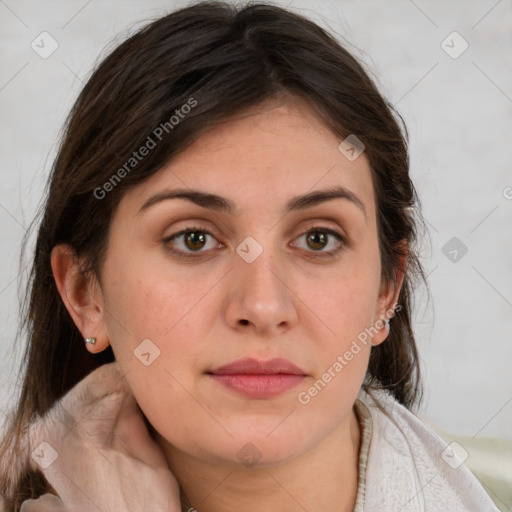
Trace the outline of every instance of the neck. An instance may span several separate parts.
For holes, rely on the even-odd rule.
[[[180,484],[185,497],[187,510],[191,507],[200,512],[231,512],[235,509],[251,512],[258,512],[262,510],[279,510],[283,512],[301,512],[320,509],[324,512],[345,512],[353,511],[357,494],[359,454],[360,444],[360,428],[353,409],[347,421],[335,429],[315,447],[285,463],[262,468],[257,466],[247,467],[242,464],[229,461],[206,462],[181,451],[156,435],[165,453],[171,470]]]

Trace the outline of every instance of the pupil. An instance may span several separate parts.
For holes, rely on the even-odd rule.
[[[326,234],[324,233],[319,232],[315,232],[311,234],[310,234],[308,238],[308,241],[312,241],[313,244],[319,244],[322,246],[316,248],[321,248],[325,246],[326,240]],[[321,241],[318,240],[320,239]]]
[[[187,242],[191,241],[192,246],[191,247],[188,243],[187,246],[191,249],[197,249],[201,248],[201,244],[204,244],[205,240],[205,238],[204,234],[197,234],[201,232],[195,231],[193,231],[188,233],[186,238]]]

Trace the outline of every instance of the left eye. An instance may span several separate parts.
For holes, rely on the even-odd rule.
[[[331,229],[323,227],[313,227],[298,237],[299,239],[305,236],[307,245],[314,250],[312,251],[324,253],[321,255],[332,255],[340,250],[343,245],[344,245],[345,241],[344,237],[335,231]],[[329,244],[333,237],[338,242],[335,247],[328,250],[324,250]]]

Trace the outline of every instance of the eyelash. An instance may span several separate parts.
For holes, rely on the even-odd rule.
[[[326,258],[332,258],[348,244],[346,238],[330,228],[319,226],[313,226],[301,234],[297,238],[301,237],[312,232],[331,235],[341,243],[341,246],[336,249],[329,251],[309,251],[315,253],[315,257]],[[166,244],[181,236],[185,235],[191,232],[200,232],[209,235],[213,238],[216,237],[207,229],[200,226],[190,226],[162,240]],[[201,257],[201,253],[208,251],[187,252],[166,247],[168,251],[180,258],[196,258]]]

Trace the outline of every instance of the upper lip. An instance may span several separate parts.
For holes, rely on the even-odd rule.
[[[221,375],[246,374],[262,375],[281,374],[306,375],[304,371],[289,361],[281,358],[276,358],[266,361],[262,361],[252,358],[243,358],[221,366],[207,372],[212,374]]]

